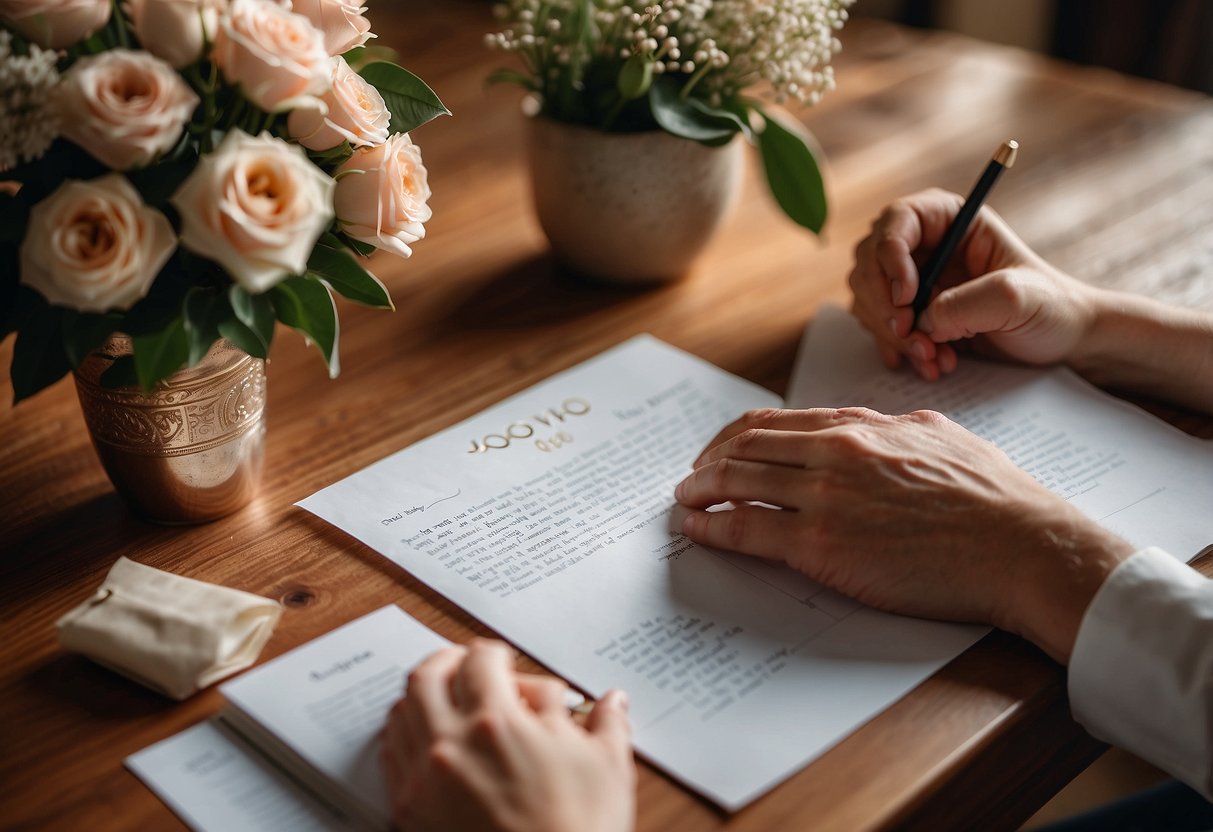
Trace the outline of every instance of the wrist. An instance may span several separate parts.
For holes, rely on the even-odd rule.
[[[1088,301],[1091,311],[1085,333],[1066,360],[1067,365],[1098,386],[1134,391],[1213,412],[1213,387],[1191,384],[1191,379],[1213,377],[1213,314],[1204,311],[1170,306],[1150,298],[1091,287]]]
[[[1066,503],[1061,503],[1050,516],[1042,516],[1034,506],[1036,521],[1031,533],[1020,538],[1025,548],[1018,553],[1011,586],[1014,590],[1007,595],[1008,607],[997,625],[1030,640],[1060,664],[1068,664],[1083,616],[1100,588],[1115,568],[1135,551],[1130,544],[1099,526]]]

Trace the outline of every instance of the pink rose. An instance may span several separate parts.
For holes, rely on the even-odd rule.
[[[31,41],[46,48],[55,49],[65,48],[83,40],[107,24],[113,8],[110,0],[0,0],[0,19]]]
[[[395,134],[381,146],[358,149],[337,171],[338,179],[334,202],[339,223],[343,231],[356,239],[405,257],[411,256],[410,244],[425,236],[424,224],[433,214],[426,202],[431,194],[419,149],[406,134]]]
[[[116,49],[79,60],[65,76],[59,90],[59,103],[63,116],[62,133],[109,167],[120,171],[146,165],[176,144],[199,103],[198,96],[166,62],[144,52]]]
[[[302,149],[264,133],[257,138],[233,129],[215,151],[205,157],[171,200],[182,218],[181,246],[218,262],[237,283],[251,293],[262,293],[287,276],[303,274],[317,240],[332,222],[333,180],[308,160]]]
[[[292,13],[288,8],[263,0],[233,0],[228,13],[221,19],[211,56],[229,82],[240,85],[246,98],[267,112],[282,112],[302,106],[319,107],[318,98],[327,89],[331,75],[328,55],[321,32],[304,16]]]
[[[178,69],[188,66],[202,57],[206,43],[213,39],[217,30],[219,14],[226,6],[226,0],[127,0],[126,7],[134,32],[145,49]]]
[[[340,55],[364,43],[375,35],[370,33],[370,23],[365,17],[365,0],[293,0],[293,11],[306,16],[316,28],[323,32],[326,49],[330,55]]]
[[[32,209],[26,235],[20,250],[20,281],[43,295],[49,302],[84,312],[102,312],[127,309],[147,294],[148,289],[176,247],[176,237],[167,217],[144,204],[136,189],[120,174],[111,174],[92,181],[68,181]]]
[[[293,111],[288,120],[288,133],[306,148],[318,151],[328,150],[348,140],[353,147],[378,145],[387,141],[390,114],[380,92],[353,70],[342,57],[332,58],[332,78],[330,90],[322,97],[326,110],[303,108]]]

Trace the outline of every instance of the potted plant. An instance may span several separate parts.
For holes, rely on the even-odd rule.
[[[448,110],[421,80],[365,44],[372,35],[361,0],[220,0],[0,0],[0,182],[0,264],[0,338],[16,331],[11,373],[15,399],[21,401],[73,371],[95,447],[116,486],[142,513],[167,522],[193,522],[229,513],[251,497],[259,474],[263,431],[264,364],[278,321],[301,332],[318,347],[332,376],[339,372],[336,296],[382,308],[393,307],[387,290],[363,263],[378,248],[406,257],[430,216],[425,168],[408,132]]]
[[[675,278],[683,274],[723,219],[736,196],[741,176],[740,137],[758,146],[769,187],[781,209],[795,222],[818,234],[827,219],[826,195],[811,141],[802,127],[781,122],[758,93],[776,102],[816,103],[834,84],[831,61],[852,0],[658,0],[633,6],[619,0],[508,0],[494,6],[502,29],[486,36],[488,47],[517,56],[523,69],[499,69],[489,81],[516,83],[531,93],[530,161],[537,213],[558,257],[578,270],[611,280],[646,282]]]

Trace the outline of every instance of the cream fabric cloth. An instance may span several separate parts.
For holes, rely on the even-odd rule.
[[[60,645],[175,699],[184,699],[194,692],[253,664],[281,616],[282,608],[277,602],[252,594],[172,574],[120,557],[95,595],[57,621]]]

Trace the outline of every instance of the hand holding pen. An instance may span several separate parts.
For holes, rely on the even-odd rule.
[[[959,234],[951,257],[943,259],[933,298],[916,318],[913,303],[920,287],[919,263],[925,263],[938,249],[963,208],[961,196],[933,188],[901,199],[888,206],[874,222],[871,233],[858,246],[850,283],[854,296],[853,311],[874,336],[883,361],[892,369],[907,360],[924,379],[933,380],[957,368],[957,349],[1009,357],[1026,363],[1043,364],[1067,360],[1083,334],[1089,314],[1091,288],[1059,272],[1028,247],[991,208],[976,209],[966,234]]]

